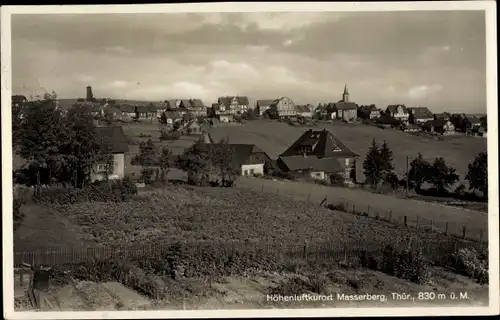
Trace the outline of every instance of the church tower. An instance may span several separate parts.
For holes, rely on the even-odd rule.
[[[347,84],[345,84],[344,92],[343,93],[342,97],[342,101],[345,103],[349,102],[349,94],[347,86]]]

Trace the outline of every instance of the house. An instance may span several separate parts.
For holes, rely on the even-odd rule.
[[[447,112],[442,112],[444,113],[434,114],[434,120],[450,120],[451,116],[451,114]]]
[[[98,127],[95,129],[98,140],[106,149],[108,149],[112,157],[112,161],[110,163],[102,162],[96,163],[91,170],[90,177],[91,181],[102,180],[106,179],[106,175],[110,179],[123,179],[124,175],[125,159],[124,155],[128,152],[128,141],[121,126],[114,126],[112,127]],[[108,168],[110,164],[112,168]]]
[[[211,112],[210,113],[212,117],[217,118],[220,122],[224,123],[228,123],[234,121],[234,110],[232,110],[227,106],[223,103],[216,103],[212,104]]]
[[[152,120],[157,118],[157,110],[155,106],[151,103],[150,103],[146,105],[141,105],[137,106],[137,110],[139,113],[139,118],[142,119]]]
[[[259,115],[262,116],[263,116],[266,111],[269,110],[270,107],[274,101],[274,99],[267,99],[263,100],[257,100],[256,105],[256,109]]]
[[[379,118],[381,115],[381,110],[375,107],[377,106],[373,104],[371,105],[363,105],[358,108],[358,117],[359,117],[366,120],[371,120]]]
[[[183,131],[189,134],[197,135],[202,133],[202,129],[199,123],[195,120],[191,120],[184,126]]]
[[[321,131],[314,131],[310,129],[305,132],[283,153],[279,157],[277,161],[277,165],[283,172],[295,172],[318,180],[331,181],[336,176],[340,176],[344,181],[349,182],[355,181],[355,172],[356,160],[359,156],[351,150],[329,131],[325,129]]]
[[[179,108],[184,110],[188,113],[192,114],[196,117],[202,117],[207,116],[207,109],[202,100],[198,99],[182,99],[179,104]]]
[[[296,106],[292,100],[287,97],[281,97],[279,98],[274,100],[270,106],[268,110],[269,110],[270,114],[281,119],[284,119],[297,116],[297,110]]]
[[[417,107],[413,108],[408,108],[409,113],[410,113],[409,117],[409,121],[411,124],[422,125],[428,121],[433,120],[434,120],[434,116],[432,112],[426,107]]]
[[[12,95],[11,100],[12,105],[16,107],[20,106],[22,104],[28,102],[28,99],[23,95]]]
[[[248,97],[244,96],[228,96],[224,97],[219,97],[217,103],[223,107],[226,113],[228,113],[234,115],[238,114],[242,114],[248,111],[249,107],[249,102]]]
[[[487,137],[487,131],[486,127],[482,126],[478,129],[477,134],[477,135],[485,138]]]
[[[200,146],[209,152],[216,152],[223,148],[227,147],[230,150],[227,150],[231,157],[232,164],[239,169],[241,176],[263,175],[266,171],[264,170],[266,163],[272,163],[272,161],[264,151],[252,144],[233,144],[205,143]]]
[[[164,112],[166,119],[168,125],[172,125],[177,122],[181,122],[183,120],[183,116],[180,112],[176,111],[171,111],[169,110]]]
[[[165,101],[169,110],[174,110],[180,108],[180,106],[181,100],[177,99],[171,99],[173,100],[169,100]]]
[[[457,131],[465,133],[470,133],[476,131],[481,126],[481,122],[479,118],[474,116],[469,116],[465,114],[461,113],[462,114],[453,114],[450,119],[450,120],[453,124],[457,130]]]
[[[433,133],[438,133],[444,135],[453,135],[455,132],[455,127],[451,121],[447,120],[430,120],[425,123],[424,123],[422,127],[425,131]]]
[[[313,115],[312,109],[312,105],[296,105],[297,115],[302,117],[305,118],[312,118],[312,113]]]
[[[125,120],[130,120],[136,117],[135,108],[134,106],[128,105],[118,105],[117,107],[122,113],[122,119]]]
[[[122,111],[119,109],[113,106],[105,105],[103,109],[104,113],[104,116],[110,115],[113,119],[118,120],[123,120],[123,118]]]
[[[393,118],[401,121],[405,123],[409,123],[409,117],[410,115],[408,110],[405,105],[401,104],[398,104],[394,105],[389,105],[386,109],[386,114],[387,114]]]

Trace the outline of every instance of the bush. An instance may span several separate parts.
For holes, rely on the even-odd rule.
[[[160,140],[165,141],[163,140],[168,140],[173,141],[171,140],[176,140],[180,139],[181,135],[182,134],[178,131],[170,132],[162,131],[160,135]]]
[[[488,279],[488,259],[484,260],[479,258],[487,258],[487,254],[481,253],[483,254],[478,253],[474,248],[463,248],[458,250],[452,254],[449,260],[449,267],[459,273],[469,277],[475,280],[481,284],[487,284],[489,280]]]
[[[344,203],[339,203],[335,204],[328,204],[327,207],[328,209],[333,210],[345,212],[347,211]]]
[[[22,205],[26,204],[25,203],[24,199],[18,198],[14,198],[13,203],[13,217],[14,231],[16,231],[22,223],[23,219],[24,219],[24,215],[21,210]]]
[[[151,135],[149,134],[145,134],[141,133],[139,136],[139,137],[144,138],[151,138]]]
[[[424,284],[428,280],[429,276],[429,267],[427,263],[424,259],[421,250],[403,250],[396,255],[392,255],[395,259],[392,267],[393,273],[392,275],[399,278],[404,279],[417,284]]]
[[[154,168],[150,168],[146,167],[141,169],[141,176],[140,180],[146,184],[152,184],[154,181],[154,176],[155,170]]]

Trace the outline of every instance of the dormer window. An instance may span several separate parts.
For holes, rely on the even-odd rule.
[[[343,150],[342,149],[338,147],[336,147],[332,150],[335,152],[339,152]]]

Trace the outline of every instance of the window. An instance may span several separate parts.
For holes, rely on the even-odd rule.
[[[342,151],[339,147],[335,147],[333,150],[334,152],[338,152]]]
[[[96,167],[96,171],[99,172],[105,172],[106,170],[106,164],[97,164]]]
[[[254,169],[250,169],[250,174],[254,174],[255,169],[254,171]]]
[[[248,170],[244,170],[244,175],[247,176],[248,174]]]

